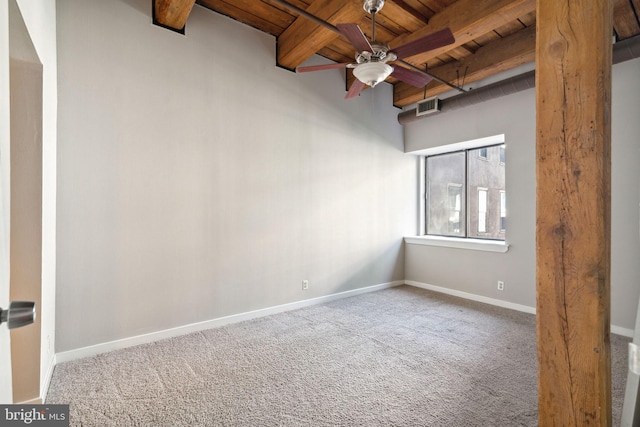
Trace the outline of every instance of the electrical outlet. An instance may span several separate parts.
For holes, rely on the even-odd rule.
[[[501,291],[505,290],[504,289],[504,282],[502,281],[498,281],[497,285],[497,289]]]
[[[309,286],[309,281],[307,280],[303,280],[302,283],[302,290],[308,290]]]

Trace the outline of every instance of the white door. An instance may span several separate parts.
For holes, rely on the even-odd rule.
[[[9,298],[34,301],[38,306],[41,300],[42,262],[42,99],[42,67],[16,0],[0,1],[0,308],[9,309]],[[40,395],[40,376],[41,324],[39,320],[28,322],[27,313],[23,312],[26,323],[30,327],[9,333],[7,325],[0,325],[0,403],[7,403],[32,401]],[[19,311],[14,313],[16,322],[22,317]]]
[[[9,156],[10,136],[9,122],[10,99],[8,95],[10,86],[9,75],[10,62],[9,53],[9,7],[8,2],[0,2],[0,95],[0,135],[0,307],[8,309],[9,301],[9,177],[9,168],[10,160]],[[0,403],[13,403],[11,360],[10,337],[7,327],[3,323],[0,327]]]

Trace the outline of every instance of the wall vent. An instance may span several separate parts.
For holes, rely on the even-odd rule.
[[[439,97],[433,97],[426,99],[417,103],[416,112],[416,116],[421,116],[436,113],[440,111],[439,101]]]

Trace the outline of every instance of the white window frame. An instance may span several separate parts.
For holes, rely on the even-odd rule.
[[[479,148],[485,146],[505,144],[505,134],[500,134],[493,136],[435,147],[426,149],[413,151],[408,154],[419,156],[419,176],[421,177],[419,183],[419,213],[418,236],[405,236],[404,241],[409,244],[413,244],[462,249],[502,253],[506,253],[509,248],[508,241],[480,239],[465,237],[461,238],[440,236],[426,235],[426,181],[425,177],[426,165],[425,156],[429,156],[445,153]]]

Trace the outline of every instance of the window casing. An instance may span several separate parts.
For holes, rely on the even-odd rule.
[[[498,144],[451,152],[446,152],[425,156],[425,190],[426,195],[425,212],[425,234],[433,236],[458,237],[480,239],[505,240],[506,226],[505,157],[505,144]]]

